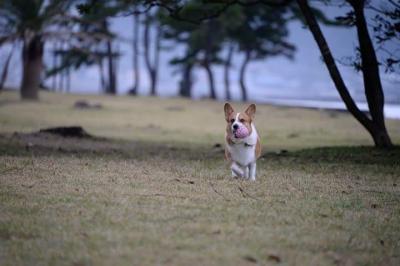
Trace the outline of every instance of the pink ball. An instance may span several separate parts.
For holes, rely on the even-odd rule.
[[[235,137],[238,138],[244,138],[248,136],[249,134],[249,129],[248,131],[247,127],[243,126],[240,126],[235,132]]]

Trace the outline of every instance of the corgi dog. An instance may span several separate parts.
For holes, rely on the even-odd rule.
[[[255,104],[250,104],[244,112],[235,112],[232,106],[228,102],[224,106],[225,118],[227,123],[225,139],[225,158],[230,164],[231,171],[233,177],[239,177],[255,181],[256,177],[256,160],[261,156],[261,146],[260,141],[254,122],[256,108]]]

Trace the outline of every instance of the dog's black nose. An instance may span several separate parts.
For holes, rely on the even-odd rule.
[[[235,130],[238,129],[239,125],[238,127],[238,124],[234,124],[233,126],[233,130],[234,128]]]

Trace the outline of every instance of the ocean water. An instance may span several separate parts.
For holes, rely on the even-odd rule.
[[[346,111],[345,105],[342,101],[328,100],[311,100],[280,98],[267,98],[269,99],[264,99],[260,102],[281,106],[300,107],[321,109],[340,110]],[[392,119],[400,119],[400,104],[387,103],[389,104],[385,104],[384,109],[385,117]],[[368,106],[366,102],[356,102],[359,109],[363,111],[368,111]]]

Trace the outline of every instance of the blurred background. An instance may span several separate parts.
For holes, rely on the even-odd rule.
[[[298,106],[341,109],[345,108],[324,64],[319,50],[310,32],[298,14],[290,8],[276,9],[254,5],[233,5],[218,18],[210,20],[207,16],[211,16],[224,5],[198,1],[177,1],[166,8],[158,4],[149,9],[152,1],[94,1],[35,1],[44,9],[51,2],[55,2],[58,14],[48,18],[50,25],[41,25],[48,36],[42,36],[44,49],[43,60],[44,67],[40,82],[42,89],[66,93],[155,95],[164,97],[183,96],[195,99],[210,98],[221,100],[249,101]],[[359,58],[356,28],[347,23],[344,17],[351,13],[351,6],[343,1],[311,1],[312,6],[317,12],[321,27],[349,91],[362,110],[367,110],[362,74],[357,67]],[[380,74],[386,101],[385,112],[388,118],[400,118],[400,93],[398,86],[400,79],[398,61],[389,67],[384,63],[389,55],[398,60],[398,29],[395,38],[384,42],[380,41],[377,27],[382,27],[378,18],[381,10],[394,10],[399,4],[391,1],[369,1],[365,12],[380,63]],[[0,49],[0,69],[3,75],[3,88],[19,89],[22,77],[22,53],[23,41],[18,36],[2,42]],[[176,8],[177,3],[187,9],[179,18],[170,16],[168,8]],[[3,17],[3,36],[7,36],[7,18]],[[85,13],[77,7],[86,5],[93,10]],[[36,17],[44,16],[38,8],[37,14],[27,14]],[[21,4],[22,12],[30,6]],[[24,18],[28,21],[14,22],[24,24],[33,18]],[[94,33],[105,35],[94,38]],[[193,16],[190,12],[198,14]]]

